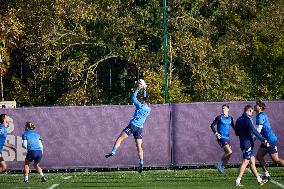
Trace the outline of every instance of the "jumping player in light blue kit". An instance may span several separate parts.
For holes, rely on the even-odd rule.
[[[224,151],[224,153],[220,161],[217,162],[215,166],[220,173],[224,174],[224,169],[230,158],[232,153],[232,150],[230,144],[230,135],[229,137],[231,127],[235,130],[234,122],[232,116],[229,115],[229,105],[225,104],[223,105],[222,106],[222,114],[216,117],[212,124],[210,126],[220,146]],[[214,126],[217,125],[217,132]]]
[[[47,180],[46,179],[42,171],[42,169],[39,165],[40,162],[42,158],[43,152],[43,147],[40,134],[36,131],[34,131],[35,127],[35,125],[34,124],[30,122],[26,122],[25,127],[25,131],[22,135],[23,143],[23,147],[27,149],[27,153],[25,161],[24,170],[24,182],[28,182],[29,166],[30,163],[34,161],[34,167],[36,170],[40,175],[41,182],[45,182]]]
[[[140,159],[138,172],[141,173],[143,169],[144,164],[143,159],[142,138],[142,133],[143,125],[146,120],[147,117],[150,113],[151,108],[148,106],[147,102],[146,85],[144,81],[144,84],[138,81],[136,88],[136,89],[132,96],[132,100],[136,108],[133,117],[129,123],[129,125],[122,131],[120,135],[117,139],[113,147],[111,152],[104,156],[107,158],[114,156],[121,143],[132,134],[133,134],[136,144],[138,154],[139,158]],[[137,95],[140,89],[142,89],[143,87],[142,103],[137,99]]]
[[[270,180],[271,178],[267,168],[266,163],[264,157],[267,153],[269,154],[273,162],[279,165],[280,166],[284,166],[284,160],[279,158],[276,144],[277,146],[277,137],[274,133],[269,122],[267,114],[264,111],[266,107],[265,103],[261,101],[256,101],[255,110],[257,114],[256,119],[256,126],[259,133],[267,140],[270,145],[269,147],[264,146],[266,145],[261,144],[256,156],[264,172],[262,176],[263,179],[267,179]]]
[[[254,111],[252,105],[248,105],[244,107],[244,112],[241,117],[239,117],[236,123],[236,131],[239,137],[240,143],[240,147],[243,153],[243,160],[240,166],[239,170],[239,174],[236,180],[236,186],[243,186],[241,183],[241,179],[248,164],[250,164],[250,168],[252,173],[253,173],[256,178],[259,185],[264,185],[267,181],[268,180],[263,180],[259,175],[256,168],[255,163],[255,158],[253,154],[254,143],[254,139],[253,135],[259,140],[266,146],[269,146],[269,144],[265,138],[258,132],[253,124],[252,116]]]
[[[3,146],[10,148],[16,152],[16,148],[15,147],[11,145],[6,142],[7,134],[7,127],[9,126],[10,118],[5,114],[1,114],[0,117],[0,173],[6,171],[7,167],[7,166],[2,156]]]

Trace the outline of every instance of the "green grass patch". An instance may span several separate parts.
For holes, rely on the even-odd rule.
[[[219,174],[215,169],[199,169],[177,170],[155,170],[145,171],[140,174],[134,171],[94,172],[54,173],[46,174],[47,182],[41,184],[39,175],[34,173],[30,174],[29,183],[23,183],[23,176],[20,174],[4,174],[0,175],[0,189],[13,188],[48,188],[54,184],[59,184],[55,189],[68,188],[80,189],[93,188],[132,188],[147,189],[151,188],[170,189],[192,188],[197,189],[220,189],[237,188],[234,185],[238,170],[234,168],[226,169],[226,174],[224,175]],[[242,180],[243,188],[247,188],[254,189],[259,187],[273,189],[279,189],[280,187],[270,182],[263,186],[258,186],[257,182],[251,173],[246,172]],[[270,172],[274,180],[284,185],[284,168],[276,168],[270,168]],[[63,179],[67,177],[71,177],[68,179]]]

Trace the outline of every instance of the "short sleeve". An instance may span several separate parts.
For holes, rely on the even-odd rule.
[[[22,140],[27,140],[27,138],[24,132],[22,135]]]
[[[256,125],[263,125],[265,121],[266,118],[264,114],[259,114],[256,119]]]

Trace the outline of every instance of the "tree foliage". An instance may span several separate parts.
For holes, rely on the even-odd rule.
[[[104,0],[15,0],[1,3],[0,27],[0,51],[4,60],[1,65],[1,69],[5,71],[4,84],[5,100],[17,100],[19,105],[26,106],[112,104],[127,104],[135,81],[142,77],[148,82],[150,98],[153,103],[163,103],[164,92],[163,45],[163,28],[162,1],[150,0],[128,0],[124,1]],[[267,99],[282,99],[284,95],[284,30],[284,2],[279,0],[274,1],[262,0],[221,1],[217,0],[174,0],[169,0],[167,10],[167,19],[169,58],[169,102],[210,101]]]

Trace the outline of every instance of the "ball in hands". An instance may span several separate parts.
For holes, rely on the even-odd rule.
[[[139,79],[139,82],[138,83],[142,85],[143,88],[146,88],[147,86],[144,80],[143,79]]]

